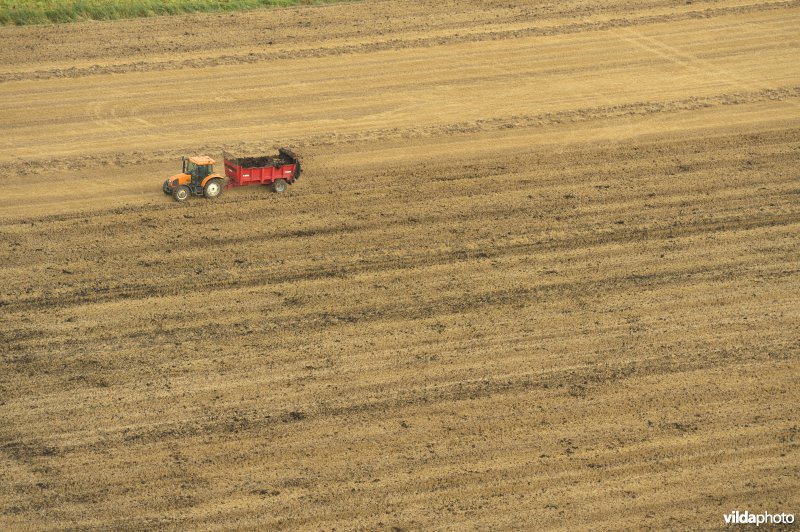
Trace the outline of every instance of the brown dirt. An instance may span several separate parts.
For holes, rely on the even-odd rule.
[[[0,528],[411,528],[717,528],[731,509],[797,513],[800,496],[797,394],[800,308],[800,77],[799,2],[682,1],[504,2],[371,1],[320,8],[0,29],[0,164],[4,170],[0,215]],[[195,198],[179,205],[159,190],[183,154],[270,153],[283,144],[303,155],[304,177],[282,197],[260,187],[235,189],[214,202]]]

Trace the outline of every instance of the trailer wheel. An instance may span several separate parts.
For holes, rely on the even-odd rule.
[[[189,187],[182,185],[175,188],[173,195],[174,199],[179,202],[183,202],[189,198],[191,194]]]
[[[169,185],[169,179],[166,179],[163,184],[162,189],[164,193],[169,195],[171,193]]]
[[[273,191],[277,193],[284,193],[287,187],[287,183],[286,180],[282,179],[278,179],[273,182],[272,187]]]
[[[208,180],[204,188],[204,194],[206,198],[212,199],[216,198],[221,195],[223,188],[221,179],[215,179]]]

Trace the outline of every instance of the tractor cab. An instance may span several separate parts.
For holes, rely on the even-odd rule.
[[[214,173],[213,165],[217,162],[207,156],[198,156],[196,157],[183,158],[183,173],[189,175],[193,183],[198,184],[202,182],[205,177]]]
[[[173,196],[176,201],[184,201],[192,195],[204,196],[210,199],[216,198],[221,194],[224,187],[224,176],[214,173],[214,165],[216,161],[206,156],[182,157],[182,173],[167,178],[162,187],[165,193]]]

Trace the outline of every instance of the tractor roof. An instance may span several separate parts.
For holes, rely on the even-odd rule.
[[[189,158],[189,161],[197,165],[205,165],[212,164],[212,165],[216,163],[216,161],[207,156],[194,156]]]

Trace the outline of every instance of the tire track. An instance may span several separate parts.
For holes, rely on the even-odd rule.
[[[397,140],[412,140],[518,129],[540,129],[566,123],[578,123],[607,120],[630,116],[648,116],[735,105],[742,105],[768,101],[781,101],[796,107],[796,99],[800,98],[800,86],[763,89],[758,91],[727,93],[709,97],[696,97],[667,101],[654,101],[611,106],[590,107],[558,112],[490,118],[436,126],[374,129],[351,135],[330,134],[287,139],[286,144],[295,149],[309,149],[347,144]],[[118,152],[100,156],[34,159],[11,161],[5,165],[11,174],[26,177],[51,173],[54,168],[60,169],[79,170],[104,167],[110,161],[114,161],[115,166],[123,168],[140,164],[145,161],[156,162],[172,162],[186,153],[182,150],[162,150],[147,152]],[[274,150],[273,143],[240,143],[233,149],[238,152],[257,153]],[[195,148],[198,153],[219,153],[232,147],[219,145],[204,145]]]
[[[0,83],[25,80],[43,80],[57,78],[77,78],[95,75],[194,69],[199,67],[236,66],[290,59],[294,60],[308,58],[329,57],[413,48],[427,48],[452,44],[495,41],[530,37],[572,34],[621,28],[626,28],[696,19],[703,19],[773,10],[794,8],[800,6],[799,0],[789,0],[774,2],[758,3],[745,6],[710,8],[666,15],[649,16],[645,15],[628,19],[614,19],[602,22],[590,22],[570,23],[549,27],[534,26],[529,28],[498,31],[487,30],[477,34],[469,33],[427,38],[395,39],[365,43],[314,48],[304,48],[273,52],[254,52],[206,57],[201,60],[195,59],[149,62],[140,61],[113,65],[96,65],[63,69],[38,70],[31,72],[0,72]]]
[[[346,266],[322,267],[281,274],[281,283],[294,283],[335,278],[340,279],[353,278],[365,273],[390,269],[397,270],[408,270],[480,259],[496,259],[514,255],[535,255],[546,250],[556,250],[560,252],[648,240],[685,238],[699,235],[730,231],[745,231],[773,227],[785,227],[800,224],[800,213],[776,215],[762,215],[757,218],[743,219],[738,216],[724,220],[699,221],[689,224],[671,224],[665,227],[648,227],[597,234],[593,232],[588,234],[558,238],[548,237],[541,241],[511,245],[503,245],[484,251],[461,249],[452,251],[427,253],[421,256],[397,257],[381,260],[374,260],[362,265],[351,264]],[[156,297],[181,295],[185,289],[170,282],[166,284],[128,284],[105,286],[81,287],[71,294],[63,295],[46,294],[25,299],[0,301],[0,307],[10,312],[32,311],[134,299],[138,300]],[[259,270],[250,277],[204,285],[204,289],[210,293],[235,289],[259,287],[268,284],[275,275]]]

